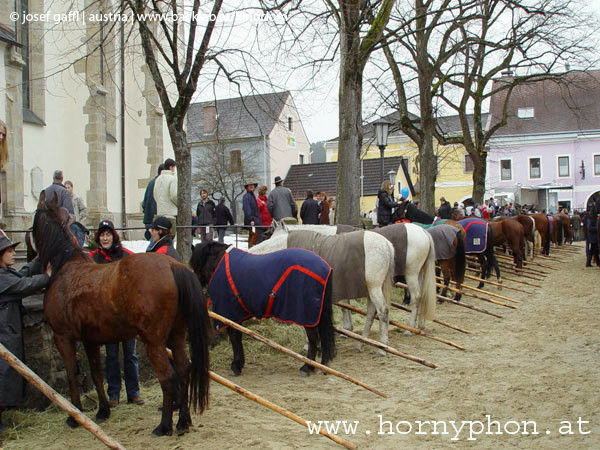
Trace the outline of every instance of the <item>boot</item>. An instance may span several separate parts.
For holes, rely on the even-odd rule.
[[[586,264],[585,267],[592,267],[591,265],[592,255],[588,255],[587,258]]]

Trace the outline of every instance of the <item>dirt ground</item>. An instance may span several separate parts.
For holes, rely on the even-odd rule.
[[[332,366],[385,392],[389,396],[386,400],[338,378],[317,374],[307,378],[297,377],[299,363],[245,340],[248,356],[244,374],[233,381],[309,420],[359,421],[356,434],[347,434],[341,429],[337,434],[362,448],[471,448],[600,448],[600,373],[598,369],[600,361],[600,268],[584,268],[583,246],[579,245],[580,253],[561,256],[565,261],[543,281],[541,289],[525,287],[536,292],[528,294],[507,290],[490,290],[523,301],[520,309],[514,310],[468,298],[464,301],[504,315],[502,320],[449,304],[439,305],[436,317],[474,332],[469,336],[428,321],[426,330],[466,346],[468,351],[464,352],[419,336],[407,338],[398,329],[390,332],[390,346],[440,365],[438,369],[431,369],[395,356],[377,357],[372,347],[357,353],[353,341],[338,339],[338,355]],[[162,448],[167,449],[201,448],[220,449],[254,447],[264,449],[295,448],[337,448],[336,444],[321,436],[311,436],[305,428],[214,383],[211,387],[210,408],[201,416],[193,416],[194,428],[182,437],[152,438],[150,434],[161,418],[156,409],[161,400],[160,388],[154,383],[143,386],[144,406],[120,405],[101,427],[128,449]],[[12,412],[6,416],[10,430],[3,435],[5,449],[28,449],[103,448],[102,444],[83,429],[69,430],[64,423],[65,414],[52,409],[43,413]],[[257,330],[277,336],[289,335],[285,344],[300,352],[303,342],[298,327],[261,324]],[[229,369],[230,347],[224,342],[212,352],[214,371],[231,379]],[[407,314],[392,308],[391,317],[402,322],[407,321]],[[448,434],[434,434],[433,425],[424,421],[437,421],[436,430],[441,433],[445,422]],[[85,404],[91,409],[95,394],[89,394]],[[483,434],[469,436],[469,431],[478,432],[483,427]],[[377,339],[376,325],[370,337]],[[505,286],[519,286],[507,281]]]

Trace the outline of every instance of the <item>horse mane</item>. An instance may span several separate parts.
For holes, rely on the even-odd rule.
[[[412,202],[408,204],[406,209],[407,217],[412,222],[416,222],[430,224],[434,222],[434,217],[419,209]]]
[[[82,249],[76,245],[67,228],[61,224],[58,214],[58,208],[53,208],[46,205],[46,208],[38,208],[34,217],[33,224],[33,234],[38,253],[39,262],[43,268],[50,262],[54,272],[58,271],[64,264],[75,256],[80,256],[86,258],[86,256]]]
[[[224,252],[228,247],[228,245],[213,241],[199,244],[193,247],[194,248],[189,262],[190,266],[196,275],[200,277],[205,266],[208,261],[208,257],[214,254],[215,252],[218,253]]]

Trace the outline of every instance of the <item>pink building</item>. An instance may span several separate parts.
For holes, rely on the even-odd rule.
[[[600,71],[578,72],[573,71],[558,75],[556,79],[536,82],[515,87],[508,104],[508,122],[494,136],[489,149],[486,185],[488,196],[506,197],[520,204],[535,204],[539,210],[555,211],[559,208],[584,209],[591,200],[600,194]],[[505,94],[492,96],[490,107],[492,125],[499,120],[504,104]],[[506,76],[494,82],[502,83]]]

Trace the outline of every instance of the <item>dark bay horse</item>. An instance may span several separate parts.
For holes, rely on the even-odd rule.
[[[335,356],[335,334],[333,326],[332,295],[332,269],[325,261],[312,252],[298,248],[282,250],[264,255],[255,255],[215,242],[195,245],[190,264],[202,285],[208,287],[214,312],[238,323],[252,317],[261,318],[273,317],[283,322],[295,323],[304,327],[308,340],[308,358],[314,361],[319,345],[322,353],[321,363],[327,365]],[[233,360],[230,367],[235,376],[240,375],[245,363],[241,332],[230,327],[226,327],[233,351]],[[312,365],[304,364],[298,374],[306,376],[315,369]]]
[[[55,342],[64,362],[68,377],[72,402],[77,408],[82,409],[77,382],[76,342],[81,341],[85,348],[99,400],[99,407],[95,420],[102,421],[110,416],[109,404],[104,390],[100,354],[100,345],[119,342],[138,336],[145,345],[149,360],[157,375],[163,392],[163,405],[161,422],[152,433],[157,436],[172,435],[173,402],[178,382],[181,386],[179,420],[176,427],[178,435],[187,432],[191,424],[190,407],[203,412],[208,402],[209,378],[209,360],[208,343],[210,327],[206,305],[200,284],[193,272],[171,258],[154,253],[136,254],[109,264],[95,264],[81,249],[68,228],[68,214],[64,208],[56,208],[56,197],[48,203],[42,193],[33,222],[33,239],[43,268],[50,262],[53,276],[44,298],[45,318],[53,330]],[[173,371],[167,355],[167,346],[172,350],[177,374]],[[186,335],[188,331],[192,357],[191,364],[186,352]],[[70,416],[66,421],[72,428],[78,425]]]
[[[570,218],[567,214],[563,213],[559,213],[555,215],[557,219],[559,226],[562,228],[561,233],[562,234],[561,239],[559,239],[561,246],[563,242],[566,243],[572,244],[572,236]]]
[[[507,217],[503,219],[497,218],[489,222],[489,224],[493,231],[494,241],[494,245],[501,245],[508,244],[512,251],[514,262],[517,268],[522,268],[525,250],[525,233],[524,228],[519,221]]]

